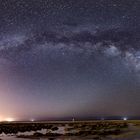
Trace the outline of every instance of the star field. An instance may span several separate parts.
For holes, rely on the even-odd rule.
[[[140,0],[127,0],[123,1],[119,0],[76,0],[78,1],[70,0],[69,1],[59,0],[1,0],[0,11],[0,90],[0,109],[1,119],[14,117],[18,120],[35,118],[36,119],[46,119],[76,117],[109,116],[140,116],[139,108],[140,90],[140,30]]]

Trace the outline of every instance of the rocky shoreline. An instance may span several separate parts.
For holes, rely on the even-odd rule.
[[[109,140],[113,138],[119,138],[119,140],[124,140],[120,138],[129,136],[129,138],[132,134],[134,135],[137,131],[137,134],[139,134],[140,126],[140,122],[135,122],[135,123],[124,121],[93,121],[89,122],[77,122],[57,123],[31,123],[16,123],[0,124],[0,130],[1,134],[4,134],[10,137],[11,136],[16,138],[16,139],[20,138],[21,139],[40,139],[44,138],[49,140],[58,139],[66,139],[70,138],[70,140],[76,139],[77,140],[82,139],[87,140],[91,139],[98,140]],[[0,137],[4,140],[6,140],[2,138],[4,137]]]

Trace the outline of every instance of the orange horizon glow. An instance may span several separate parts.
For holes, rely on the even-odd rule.
[[[8,118],[0,118],[0,122],[4,122],[4,121],[8,122],[12,122],[17,120],[16,119],[11,117],[6,117]]]

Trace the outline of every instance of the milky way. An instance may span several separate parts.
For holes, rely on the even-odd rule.
[[[107,0],[79,0],[75,1],[51,0],[6,0],[1,2],[0,11],[0,86],[0,114],[2,119],[12,117],[20,120],[33,118],[40,119],[44,118],[47,119],[58,118],[77,117],[112,116],[139,116],[140,97],[139,93],[140,89],[140,29],[139,25],[140,21],[140,1],[126,0],[127,1],[115,0],[111,1]]]

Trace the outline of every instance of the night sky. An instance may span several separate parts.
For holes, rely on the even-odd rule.
[[[81,117],[108,116],[140,116],[140,29],[140,0],[0,0],[0,119],[4,120],[8,118],[14,118],[15,120],[32,119],[48,119],[74,117],[76,118]]]

